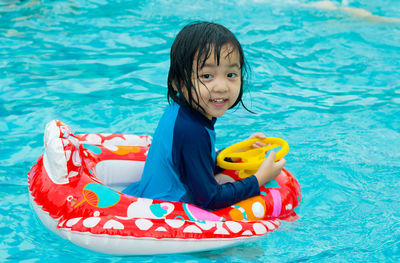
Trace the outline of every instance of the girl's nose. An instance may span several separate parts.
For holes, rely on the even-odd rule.
[[[221,78],[217,78],[215,81],[213,88],[213,91],[216,92],[225,92],[229,90],[228,82],[225,80]]]

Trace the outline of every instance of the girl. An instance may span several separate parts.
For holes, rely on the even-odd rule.
[[[162,117],[155,132],[153,141],[148,154],[141,180],[131,185],[124,190],[126,194],[160,200],[179,201],[193,204],[206,209],[212,210],[226,207],[260,193],[259,187],[277,176],[280,172],[285,163],[284,159],[274,163],[275,153],[271,152],[254,175],[233,183],[218,184],[214,176],[223,169],[216,167],[215,136],[214,126],[217,117],[222,116],[229,109],[242,102],[243,86],[243,71],[245,67],[244,56],[241,45],[233,34],[226,27],[212,23],[203,22],[186,25],[178,34],[171,48],[171,61],[168,79],[168,99],[170,103]],[[260,133],[255,133],[249,138],[266,137]]]

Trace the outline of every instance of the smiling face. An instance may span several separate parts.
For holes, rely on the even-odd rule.
[[[209,57],[201,64],[194,63],[193,67],[192,82],[198,95],[192,94],[195,99],[198,98],[198,102],[200,106],[199,111],[204,114],[207,118],[218,117],[222,116],[230,108],[234,105],[238,98],[241,88],[241,73],[242,73],[239,53],[229,45],[226,45],[221,48],[219,63],[218,64],[214,52],[211,52]]]

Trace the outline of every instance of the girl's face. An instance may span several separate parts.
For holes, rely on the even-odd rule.
[[[232,52],[232,48],[230,45],[226,45],[221,48],[220,61],[219,65],[217,65],[216,57],[213,51],[205,62],[203,68],[197,68],[196,58],[193,67],[192,81],[199,97],[199,104],[205,111],[201,111],[207,118],[218,117],[222,116],[236,101],[239,95],[241,87],[241,69],[239,53],[235,51]],[[194,99],[198,98],[193,94]]]

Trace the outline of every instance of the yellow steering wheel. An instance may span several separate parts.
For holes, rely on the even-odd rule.
[[[265,159],[266,153],[270,150],[278,147],[282,147],[276,154],[275,161],[277,161],[284,157],[289,151],[289,147],[288,143],[284,140],[279,138],[273,137],[267,137],[263,139],[258,138],[250,139],[240,142],[226,148],[219,153],[217,157],[217,162],[218,166],[224,169],[235,170],[239,170],[239,177],[244,178],[254,174]],[[254,148],[251,146],[257,142],[257,141],[261,141],[267,145],[259,148]],[[243,162],[229,162],[224,159],[227,158],[239,159]]]

